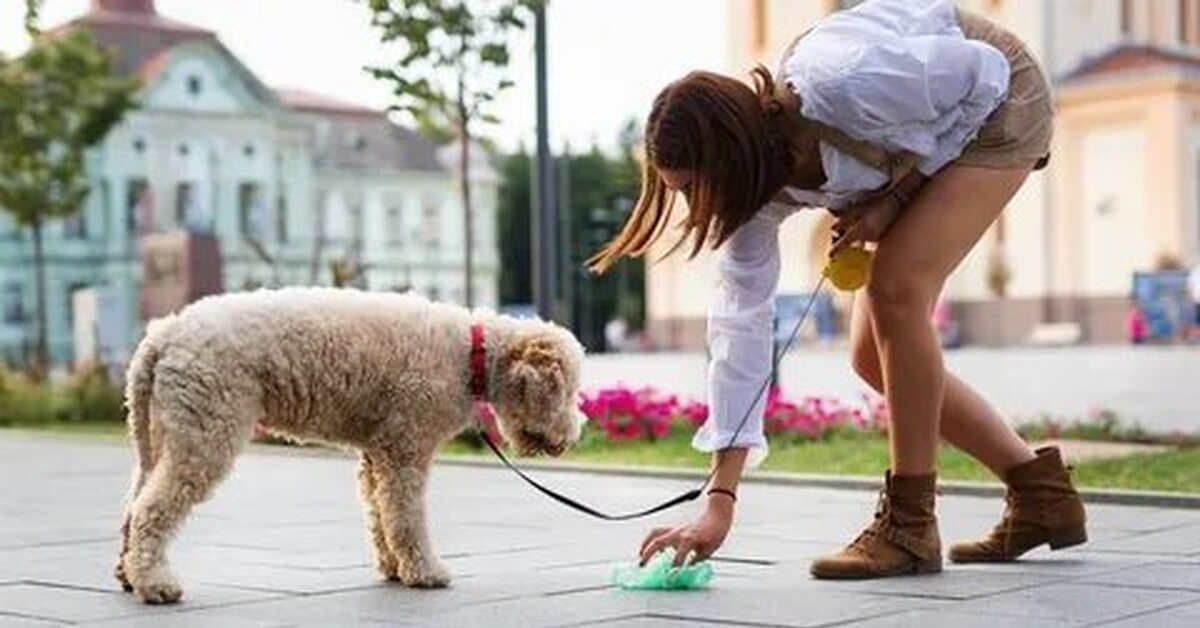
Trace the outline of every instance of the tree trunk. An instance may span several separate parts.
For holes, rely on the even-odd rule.
[[[48,373],[49,357],[47,337],[47,320],[45,266],[43,246],[43,235],[41,219],[37,218],[31,223],[34,245],[35,284],[36,312],[36,339],[34,361],[34,369],[36,377],[40,380]]]
[[[473,263],[474,259],[474,221],[470,190],[470,168],[469,163],[470,140],[469,123],[464,98],[462,82],[460,80],[459,89],[458,105],[460,128],[459,138],[460,148],[460,179],[461,193],[464,215],[464,278],[465,282],[464,293],[464,300],[467,308],[474,307]]]

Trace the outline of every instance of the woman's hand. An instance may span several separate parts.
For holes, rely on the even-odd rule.
[[[732,525],[734,510],[733,500],[726,495],[712,494],[709,498],[705,511],[695,522],[674,527],[655,528],[643,541],[640,552],[640,564],[645,565],[657,552],[672,546],[675,550],[674,565],[679,566],[694,563],[708,558],[721,546]]]
[[[835,239],[829,255],[833,256],[844,249],[858,242],[879,242],[899,214],[902,207],[900,200],[891,194],[883,194],[867,200],[846,209],[839,213],[833,227]]]

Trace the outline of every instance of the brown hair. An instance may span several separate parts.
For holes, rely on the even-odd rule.
[[[655,99],[645,127],[645,156],[642,167],[642,186],[639,200],[616,236],[588,261],[589,269],[602,273],[624,256],[641,256],[666,230],[677,193],[662,182],[659,169],[681,169],[691,171],[691,183],[685,193],[689,215],[680,223],[685,232],[666,255],[676,252],[689,238],[694,238],[689,257],[694,257],[707,242],[717,248],[779,191],[791,162],[772,129],[771,116],[780,109],[773,96],[775,83],[767,70],[760,65],[753,70],[754,89],[736,79],[698,70],[666,86]]]

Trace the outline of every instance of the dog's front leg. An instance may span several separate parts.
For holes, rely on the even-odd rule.
[[[389,451],[384,457],[378,459],[372,454],[372,468],[375,476],[377,503],[386,541],[396,561],[396,579],[408,586],[423,588],[447,587],[451,579],[449,571],[441,564],[433,550],[426,527],[424,494],[431,458],[430,454],[418,457]]]

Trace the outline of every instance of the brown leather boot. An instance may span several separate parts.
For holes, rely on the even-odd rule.
[[[822,579],[865,579],[919,573],[933,573],[942,571],[941,549],[935,510],[936,474],[913,476],[896,476],[889,471],[885,478],[885,485],[881,493],[874,520],[855,540],[838,553],[818,559],[812,563],[810,570],[814,577]]]
[[[1005,499],[1007,506],[1002,519],[989,535],[980,540],[955,544],[950,550],[950,559],[957,563],[980,562],[1010,562],[1034,548],[1046,543],[1054,550],[1082,544],[1087,540],[1085,524],[1086,516],[1082,502],[1071,482],[1068,468],[1064,465],[1058,447],[1047,447],[1036,450],[1037,457],[1033,460],[1016,466],[1006,472],[1004,480],[1008,487]]]

